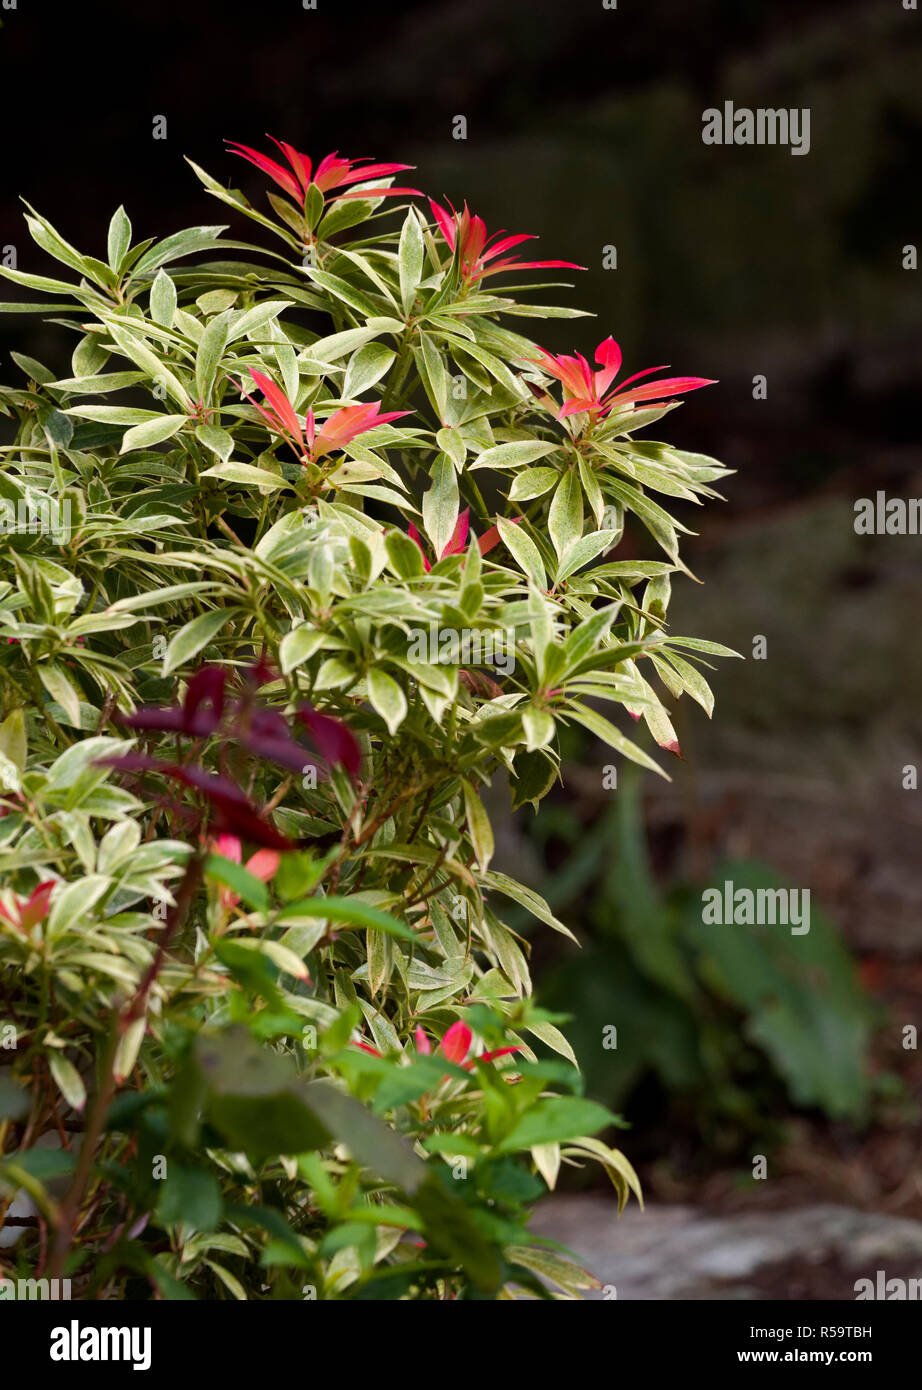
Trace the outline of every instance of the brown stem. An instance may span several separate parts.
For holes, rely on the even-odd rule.
[[[77,1221],[90,1179],[92,1167],[116,1086],[114,1064],[119,1041],[130,1024],[143,1015],[149,993],[162,967],[170,946],[185,918],[201,879],[203,860],[201,854],[196,854],[189,862],[174,905],[169,914],[152,962],[142,978],[133,997],[113,1021],[102,1058],[99,1086],[91,1106],[83,1142],[74,1175],[60,1208],[49,1268],[49,1277],[61,1278],[73,1241]]]
[[[291,777],[287,777],[281,784],[272,798],[263,809],[263,816],[266,817],[272,813],[279,805],[293,784],[295,778]]]
[[[120,1019],[120,1031],[124,1032],[128,1026],[143,1014],[148,994],[162,967],[167,953],[178,930],[184,920],[202,878],[203,858],[199,852],[190,860],[183,878],[175,904],[169,913],[153,959],[141,981],[133,998],[122,1012]]]
[[[61,1279],[72,1243],[77,1219],[89,1181],[92,1165],[115,1089],[114,1062],[118,1041],[117,1021],[113,1021],[103,1057],[101,1081],[90,1110],[85,1136],[73,1178],[61,1206],[49,1264],[49,1278]]]
[[[110,690],[105,697],[95,732],[98,734],[111,718],[116,705],[117,698],[114,692]]]
[[[429,809],[434,793],[435,787],[431,786],[426,795],[420,813],[414,826],[410,833],[407,843],[412,845],[418,835]]]

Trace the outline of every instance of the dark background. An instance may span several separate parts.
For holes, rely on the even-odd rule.
[[[916,279],[900,266],[901,248],[920,234],[922,196],[917,171],[922,125],[922,19],[896,1],[779,4],[772,0],[624,1],[612,12],[598,0],[361,4],[351,0],[320,0],[314,12],[291,0],[240,6],[82,4],[75,7],[20,0],[15,11],[0,10],[0,116],[4,133],[0,204],[1,243],[17,245],[20,268],[44,268],[21,223],[18,196],[34,204],[76,244],[99,254],[109,216],[121,200],[145,236],[222,216],[182,160],[183,154],[260,198],[262,177],[221,150],[225,137],[260,146],[269,130],[317,157],[330,150],[413,162],[425,190],[471,204],[491,226],[539,232],[543,251],[589,265],[575,293],[598,310],[600,337],[612,330],[637,367],[668,357],[679,370],[721,377],[722,388],[694,400],[672,424],[683,441],[721,454],[739,470],[730,505],[766,504],[822,484],[854,492],[853,469],[883,478],[913,437],[913,405],[921,360]],[[707,147],[701,143],[701,111],[728,98],[738,105],[810,106],[813,148],[801,158],[783,148]],[[553,323],[544,336],[568,347],[578,329]],[[754,373],[769,375],[769,402],[751,400]],[[601,269],[604,246],[617,246],[618,271]],[[450,138],[455,114],[468,119],[468,140]],[[168,121],[168,139],[152,139],[152,121],[160,114]]]
[[[613,332],[637,368],[668,358],[678,370],[721,377],[721,388],[695,399],[672,423],[677,440],[722,455],[741,472],[730,488],[733,509],[774,503],[817,487],[848,492],[912,467],[913,407],[921,362],[916,276],[901,269],[901,248],[919,235],[922,197],[917,171],[922,125],[922,19],[895,0],[785,4],[772,0],[624,1],[612,12],[598,0],[524,0],[370,4],[321,0],[313,12],[290,0],[243,6],[103,3],[64,6],[21,0],[14,11],[0,10],[0,117],[4,134],[0,203],[0,244],[17,246],[20,268],[46,268],[25,235],[16,199],[25,197],[79,246],[99,254],[110,214],[121,200],[145,236],[222,216],[182,160],[183,154],[260,198],[262,177],[221,150],[225,137],[260,146],[269,130],[317,157],[330,150],[415,163],[424,189],[471,203],[489,225],[541,233],[541,250],[590,266],[575,294],[598,311],[600,336]],[[783,148],[707,147],[700,142],[702,109],[730,98],[738,105],[810,106],[813,148],[801,158]],[[562,347],[591,341],[587,326],[550,325],[545,338]],[[752,401],[750,380],[757,371],[769,376],[769,401]],[[455,114],[468,117],[469,139],[450,138]],[[604,246],[617,246],[618,271],[601,269]],[[168,139],[153,140],[151,122],[160,114],[168,121]],[[4,341],[22,340],[22,325],[3,322]]]
[[[657,363],[721,380],[667,419],[671,442],[719,457],[737,472],[725,482],[726,502],[682,519],[700,531],[685,552],[703,586],[676,584],[672,630],[724,641],[751,657],[754,636],[766,637],[768,659],[720,666],[715,723],[683,710],[679,730],[686,759],[669,790],[645,785],[645,814],[655,866],[662,878],[703,875],[723,853],[756,857],[812,893],[859,956],[867,983],[916,1023],[922,979],[921,793],[902,788],[903,767],[919,762],[922,715],[919,537],[856,537],[852,518],[858,496],[922,494],[916,423],[922,362],[919,272],[902,269],[903,247],[922,242],[922,16],[896,1],[624,0],[611,12],[598,0],[504,0],[371,4],[324,0],[309,12],[296,0],[235,6],[87,4],[60,6],[20,0],[16,11],[0,10],[0,246],[16,245],[19,268],[50,273],[44,255],[28,241],[17,199],[24,196],[82,250],[101,255],[110,213],[124,201],[138,235],[161,236],[188,224],[224,221],[227,211],[205,195],[183,154],[263,204],[263,176],[222,150],[225,137],[264,148],[270,131],[318,159],[329,151],[416,164],[415,184],[480,212],[489,227],[540,233],[539,252],[590,267],[551,299],[595,309],[599,319],[530,323],[549,348],[587,351],[611,332],[622,345],[628,374]],[[728,99],[738,106],[811,108],[811,152],[795,158],[787,148],[704,146],[701,111]],[[510,828],[504,851],[549,891],[565,855],[550,833],[528,841]],[[10,347],[57,364],[38,321],[0,318],[0,371],[16,381]],[[599,795],[599,761],[576,749],[562,803],[591,825]],[[454,116],[468,118],[468,140],[452,139]],[[167,117],[168,139],[152,139],[154,117]],[[617,247],[617,270],[602,269],[604,247]],[[752,398],[755,375],[767,377],[767,400]],[[564,904],[578,931],[585,903]],[[538,963],[556,964],[542,938]],[[882,1185],[900,1182],[900,1157]]]

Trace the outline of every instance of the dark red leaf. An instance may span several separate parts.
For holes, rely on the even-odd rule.
[[[308,706],[302,706],[298,711],[298,716],[309,730],[322,756],[328,761],[341,764],[351,776],[356,776],[359,770],[361,757],[359,746],[350,729],[343,723],[334,717],[322,714]]]

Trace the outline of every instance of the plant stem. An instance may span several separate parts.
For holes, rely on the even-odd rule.
[[[185,918],[201,879],[203,858],[197,853],[189,862],[174,905],[170,912],[154,957],[131,1000],[112,1020],[101,1061],[98,1089],[91,1106],[83,1142],[74,1176],[60,1208],[49,1268],[49,1277],[61,1278],[73,1243],[76,1225],[90,1179],[92,1168],[116,1087],[114,1064],[119,1041],[131,1024],[143,1015],[149,993],[162,967],[170,946]]]

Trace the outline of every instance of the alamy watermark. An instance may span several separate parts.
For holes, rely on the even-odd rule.
[[[735,887],[732,881],[726,880],[722,887],[709,887],[702,892],[702,922],[706,925],[788,925],[792,935],[804,935],[810,931],[810,889],[767,888],[753,889]]]
[[[887,1278],[885,1270],[877,1270],[874,1281],[868,1277],[858,1279],[854,1285],[856,1301],[878,1300],[883,1301],[922,1301],[922,1278],[913,1278],[905,1279],[898,1277]]]
[[[77,1319],[72,1319],[69,1325],[56,1327],[51,1330],[50,1358],[55,1361],[80,1361],[97,1362],[120,1361],[132,1362],[132,1369],[144,1371],[151,1367],[151,1327],[110,1326],[82,1326]]]
[[[857,535],[922,535],[922,498],[911,498],[887,497],[884,491],[878,490],[873,498],[858,498],[854,504],[854,530]]]
[[[811,108],[737,108],[732,101],[725,101],[722,108],[712,107],[702,111],[702,143],[713,145],[788,145],[792,155],[806,155],[810,149]]]
[[[72,531],[71,514],[71,502],[68,497],[59,502],[50,498],[43,497],[30,499],[21,498],[15,503],[9,499],[0,498],[0,532],[51,535],[57,544],[62,544],[69,540]]]
[[[432,621],[427,628],[413,628],[409,629],[410,643],[407,655],[407,661],[432,665],[445,664],[467,668],[490,667],[507,676],[513,672],[515,665],[515,637],[512,629],[459,629],[442,627]]]
[[[0,1278],[0,1301],[72,1301],[71,1279],[43,1278]]]

